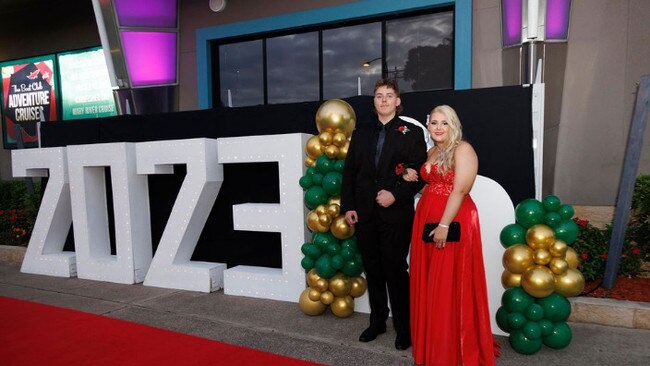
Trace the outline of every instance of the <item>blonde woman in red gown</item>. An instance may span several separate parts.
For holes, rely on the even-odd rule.
[[[431,112],[427,128],[436,145],[428,151],[428,159],[420,169],[419,175],[427,184],[417,205],[412,234],[410,265],[410,298],[412,343],[414,362],[419,365],[495,365],[495,358],[498,354],[498,345],[494,343],[491,331],[479,219],[476,207],[469,194],[477,174],[478,160],[476,153],[470,144],[462,140],[461,124],[455,111],[449,106],[443,105],[437,107]],[[449,226],[453,221],[460,222],[460,242],[447,242]],[[439,222],[439,226],[428,234],[433,238],[432,242],[423,242],[424,223]],[[416,172],[411,168],[403,179],[408,180],[418,179]]]

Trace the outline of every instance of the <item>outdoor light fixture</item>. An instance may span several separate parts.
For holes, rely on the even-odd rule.
[[[364,67],[370,67],[371,63],[373,62],[381,59],[381,57],[379,57],[372,59],[373,60],[366,61],[361,65]]]
[[[504,48],[518,46],[524,43],[535,41],[558,42],[566,42],[568,37],[569,17],[571,0],[501,0],[502,14],[502,44]]]

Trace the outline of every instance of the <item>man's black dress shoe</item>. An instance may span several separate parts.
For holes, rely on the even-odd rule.
[[[378,335],[386,332],[386,328],[385,325],[383,327],[379,326],[371,326],[364,330],[361,334],[359,338],[360,343],[361,342],[369,342],[375,340]]]
[[[401,350],[405,350],[411,347],[411,341],[410,336],[402,336],[398,335],[395,341],[395,345],[396,349]]]

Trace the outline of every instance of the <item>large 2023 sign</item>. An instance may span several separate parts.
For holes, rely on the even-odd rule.
[[[79,278],[129,284],[144,282],[144,285],[207,292],[223,289],[228,294],[291,301],[296,302],[305,285],[305,274],[300,265],[300,245],[306,241],[308,232],[303,221],[306,214],[298,181],[303,174],[304,146],[310,134],[281,135],[210,139],[194,139],[133,143],[112,143],[12,151],[13,173],[15,177],[49,177],[31,239],[21,268],[21,272],[67,277],[75,276]],[[223,163],[277,162],[279,170],[280,203],[276,204],[242,204],[233,206],[234,230],[281,232],[282,245],[282,269],[242,266],[226,269],[226,264],[190,260],[223,181]],[[147,174],[173,174],[173,164],[186,164],[187,172],[156,251],[152,252]],[[104,167],[110,167],[115,217],[116,254],[111,256],[106,197]],[[75,252],[62,251],[67,234],[74,220]]]
[[[12,161],[14,177],[41,177],[50,175],[21,271],[31,273],[65,277],[76,276],[80,278],[130,284],[143,282],[151,286],[195,291],[210,292],[223,288],[226,294],[297,302],[305,286],[305,272],[300,265],[302,257],[300,246],[311,237],[304,223],[306,212],[302,190],[297,182],[304,173],[304,145],[311,135],[290,134],[212,139],[195,139],[134,143],[112,143],[12,151]],[[223,163],[277,162],[279,171],[280,202],[276,204],[242,204],[233,206],[234,230],[280,232],[282,245],[282,269],[247,266],[237,266],[226,270],[226,264],[190,260],[223,181]],[[503,188],[491,179],[478,175],[471,192],[479,212],[493,333],[505,334],[493,323],[503,290],[500,280],[502,270],[501,259],[504,249],[499,243],[500,228],[515,221],[513,203]],[[155,253],[152,252],[147,174],[173,174],[173,164],[186,164],[187,172]],[[110,167],[115,221],[116,254],[111,256],[106,197],[105,167]],[[62,251],[72,221],[74,225],[75,252]],[[356,310],[368,313],[367,299],[363,298]]]

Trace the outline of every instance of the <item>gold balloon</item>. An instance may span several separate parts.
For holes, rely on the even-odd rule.
[[[335,297],[334,302],[329,306],[333,314],[341,318],[345,318],[351,315],[354,311],[354,301],[352,297],[348,295],[343,297]]]
[[[321,293],[321,292],[315,289],[311,288],[310,287],[308,294],[309,299],[313,301],[320,301]]]
[[[320,279],[316,281],[316,284],[315,289],[316,289],[321,292],[323,292],[327,290],[329,285],[329,283],[327,279],[321,278]]]
[[[555,240],[555,234],[553,229],[546,225],[542,224],[538,224],[531,227],[527,230],[526,235],[526,240],[529,246],[533,249],[545,249],[549,247]]]
[[[340,297],[348,295],[351,289],[351,284],[349,280],[348,276],[347,276],[341,272],[337,272],[335,275],[330,278],[329,283],[329,289],[336,297]]]
[[[536,249],[534,253],[534,262],[537,264],[541,265],[545,265],[549,263],[551,259],[551,255],[549,251],[545,249]]]
[[[320,133],[325,132],[335,133],[339,132],[343,133],[346,137],[350,137],[356,125],[356,116],[352,107],[346,102],[340,99],[332,99],[325,102],[321,105],[316,113],[315,119],[318,130]]]
[[[342,159],[343,161],[346,157],[348,152],[349,146],[349,141],[345,141],[347,142],[341,147],[339,147],[339,152],[337,156],[337,159]]]
[[[561,275],[565,273],[569,268],[568,264],[565,259],[557,258],[552,258],[549,263],[548,266],[551,271],[556,275]]]
[[[359,297],[363,295],[367,289],[367,282],[365,278],[361,276],[356,276],[358,277],[351,278],[350,281],[351,284],[350,295],[355,298]]]
[[[309,298],[310,289],[306,288],[301,294],[299,300],[299,306],[303,313],[313,316],[322,314],[328,307],[320,301],[314,301]]]
[[[339,216],[333,220],[330,229],[331,233],[338,239],[343,240],[349,238],[353,236],[355,231],[354,226],[350,226],[345,220],[345,216]]]
[[[568,246],[563,240],[555,240],[553,244],[548,248],[550,253],[553,257],[557,257],[561,258],[565,256]]]
[[[334,294],[330,291],[326,291],[320,294],[320,301],[325,305],[331,305],[334,300]]]
[[[585,280],[581,272],[573,268],[569,268],[565,274],[556,276],[555,279],[555,291],[561,295],[567,297],[573,297],[579,295],[583,291],[585,284]]]
[[[580,264],[580,261],[578,255],[575,250],[571,247],[567,247],[567,250],[565,254],[565,260],[567,261],[569,268],[576,269],[577,269]]]
[[[327,131],[326,131],[319,133],[319,141],[321,145],[321,150],[325,147],[331,144],[332,144],[333,138],[333,134]]]
[[[306,157],[304,160],[305,166],[310,167],[312,167],[316,165],[316,161],[313,159],[309,157]]]
[[[328,226],[331,224],[332,220],[332,219],[329,215],[325,213],[326,214],[319,215],[319,223],[324,226]]]
[[[339,153],[339,149],[337,146],[333,145],[328,145],[325,150],[325,154],[331,159],[333,159],[337,157]]]
[[[340,196],[334,196],[329,198],[327,204],[330,205],[335,204],[340,206],[341,204],[340,200],[341,202]]]
[[[331,204],[327,206],[327,214],[334,218],[339,216],[340,214],[340,206],[336,204]]]
[[[521,286],[521,279],[522,275],[509,272],[508,270],[504,270],[501,277],[501,282],[504,288],[518,287]]]
[[[316,210],[313,210],[308,213],[306,222],[308,227],[311,231],[324,232],[328,231],[330,229],[326,226],[321,224],[319,220],[319,215],[314,211]]]
[[[341,147],[345,145],[347,142],[347,138],[345,135],[345,134],[339,132],[339,133],[334,134],[332,141],[334,145],[338,146],[336,147]]]
[[[309,287],[316,288],[317,282],[321,278],[318,274],[315,268],[313,268],[307,272],[307,282],[309,286]]]
[[[316,213],[320,215],[328,213],[327,212],[327,207],[324,205],[318,205],[314,210]]]
[[[502,263],[505,268],[512,273],[519,274],[523,274],[526,270],[534,265],[533,256],[534,255],[533,251],[529,246],[522,244],[516,244],[507,248],[503,255]]]
[[[526,271],[521,278],[521,287],[530,295],[537,298],[543,298],[549,296],[555,289],[555,278],[551,270],[544,266],[534,266]]]
[[[319,136],[312,136],[312,137],[308,139],[307,143],[305,148],[307,156],[315,160],[316,159],[322,154],[320,140],[319,141]]]

